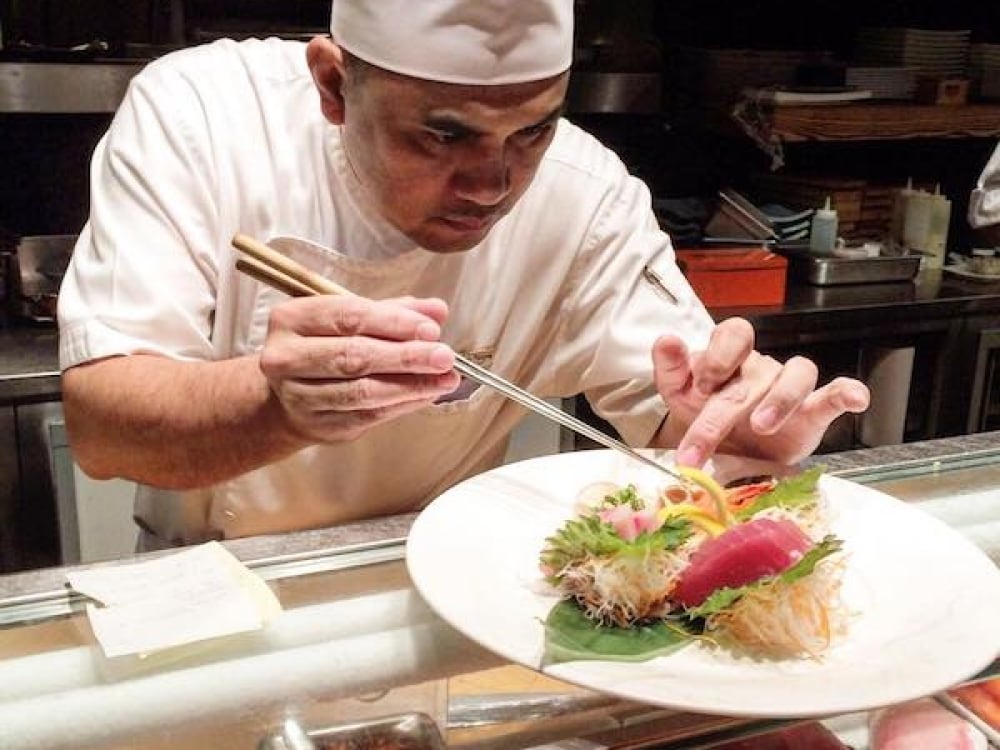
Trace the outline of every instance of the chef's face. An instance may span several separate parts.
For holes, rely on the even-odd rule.
[[[425,249],[440,252],[464,251],[478,244],[500,218],[510,211],[529,185],[554,133],[566,93],[568,75],[522,84],[486,86],[443,84],[399,75],[347,58],[340,87],[343,143],[348,160],[383,215],[402,232]]]

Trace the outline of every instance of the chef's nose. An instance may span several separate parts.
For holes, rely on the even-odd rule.
[[[455,181],[456,192],[460,198],[480,205],[489,206],[495,205],[503,200],[511,190],[510,165],[504,148],[478,149],[476,153],[462,169],[456,174]]]

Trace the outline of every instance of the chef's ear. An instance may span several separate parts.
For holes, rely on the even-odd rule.
[[[336,126],[344,122],[344,100],[342,91],[345,75],[344,57],[342,49],[328,38],[317,36],[310,41],[306,49],[308,67],[320,95],[321,109],[326,119]]]

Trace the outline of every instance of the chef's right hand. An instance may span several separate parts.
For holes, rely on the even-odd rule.
[[[358,297],[319,296],[294,299],[276,306],[271,312],[266,340],[260,355],[260,367],[284,413],[285,421],[297,436],[310,442],[333,442],[355,439],[374,426],[425,407],[458,387],[461,378],[454,370],[455,355],[451,348],[440,342],[441,327],[449,311],[443,300],[406,298],[374,301]]]

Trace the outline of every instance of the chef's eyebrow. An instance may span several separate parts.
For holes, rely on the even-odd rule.
[[[435,115],[426,116],[425,127],[457,137],[473,136],[482,135],[481,131],[465,122],[456,116],[448,114]],[[525,131],[540,128],[557,121],[562,115],[565,109],[565,101],[556,107],[537,121],[520,129]]]
[[[564,113],[566,105],[565,101],[563,101],[546,115],[534,124],[526,127],[524,130],[535,129],[543,127],[553,123],[560,119]]]

